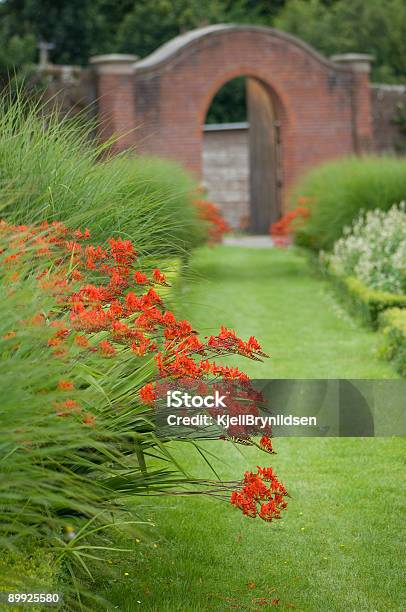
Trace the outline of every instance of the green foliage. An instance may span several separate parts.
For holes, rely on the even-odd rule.
[[[135,242],[137,248],[154,254],[184,253],[204,239],[204,230],[192,201],[195,183],[180,166],[167,162],[133,156],[128,158],[121,156],[102,161],[103,147],[96,146],[91,136],[92,125],[81,125],[81,119],[60,121],[57,113],[41,117],[41,105],[33,106],[25,102],[18,96],[16,101],[2,99],[0,110],[0,210],[3,217],[17,223],[57,219],[78,225],[92,225],[94,237],[103,241],[116,232],[124,233]]]
[[[404,377],[406,377],[406,311],[399,308],[393,308],[385,311],[380,317],[379,321],[382,331],[383,337],[381,347],[381,352],[384,357],[393,363],[398,372]]]
[[[328,4],[318,0],[289,0],[274,21],[275,27],[289,32],[301,38],[327,56],[337,53],[355,52],[370,53],[376,57],[372,70],[372,79],[381,82],[403,82],[406,78],[406,3],[402,0],[388,0],[384,3],[380,0],[338,0]]]
[[[58,572],[53,563],[53,558],[52,554],[42,548],[41,544],[37,541],[26,542],[23,550],[17,551],[3,549],[0,561],[0,579],[1,583],[0,592],[0,596],[4,593],[16,591],[20,593],[29,592],[37,592],[42,589],[44,593],[58,593],[60,589],[58,582]],[[39,605],[30,605],[31,612],[42,612],[44,608]]]
[[[182,32],[211,23],[222,22],[225,17],[224,2],[212,0],[203,3],[198,0],[161,0],[156,2],[148,1],[134,3],[131,9],[124,17],[118,28],[116,42],[117,52],[134,53],[142,57],[149,54],[159,46]]]
[[[106,553],[110,541],[103,536],[114,523],[126,530],[131,522],[134,534],[140,520],[134,517],[124,498],[130,492],[122,489],[126,479],[131,480],[131,495],[165,487],[172,478],[170,469],[145,473],[144,461],[139,460],[155,443],[148,411],[136,401],[137,391],[152,376],[152,364],[134,369],[134,359],[124,355],[118,363],[107,367],[97,355],[83,364],[73,352],[70,360],[55,358],[46,343],[56,328],[29,323],[35,314],[48,311],[54,302],[38,288],[34,270],[19,267],[20,281],[13,285],[13,292],[7,291],[9,284],[3,270],[0,279],[1,294],[8,297],[1,302],[0,332],[0,381],[2,392],[0,446],[0,542],[3,550],[10,550],[12,567],[0,566],[2,583],[27,586],[30,579],[47,580],[43,564],[33,563],[32,572],[24,559],[30,551],[40,546],[47,551],[49,564],[57,571],[63,568],[79,579],[83,572],[88,573],[94,560]],[[58,382],[64,379],[73,381],[76,389],[68,395],[96,416],[96,426],[87,426],[73,416],[68,418],[58,417],[55,402],[66,400],[66,394],[58,389]],[[78,536],[72,540],[66,536],[74,533]]]
[[[12,74],[14,70],[33,63],[36,56],[36,39],[31,33],[24,36],[13,35],[9,38],[3,35],[2,37],[0,33],[1,38],[4,42],[0,49],[0,73],[4,73],[8,72]]]
[[[107,163],[98,165],[95,172],[106,186],[120,176],[121,185],[110,190],[110,196],[115,204],[111,214],[104,218],[100,215],[98,219],[98,236],[103,239],[108,237],[113,226],[118,234],[129,236],[146,253],[152,253],[164,256],[174,253],[185,255],[193,248],[204,242],[206,238],[206,226],[199,218],[193,200],[196,196],[196,183],[188,173],[177,163],[153,158],[122,156],[110,159]]]
[[[378,324],[379,315],[387,309],[396,307],[401,308],[406,308],[406,296],[372,289],[366,286],[358,279],[354,277],[340,277],[333,274],[330,276],[338,291],[339,295],[341,296],[351,312],[366,325],[376,328]]]
[[[394,204],[404,200],[406,196],[406,159],[400,158],[371,157],[352,157],[327,163],[314,169],[301,180],[295,188],[293,198],[294,204],[299,197],[308,198],[311,215],[295,234],[297,243],[313,249],[331,249],[333,245],[342,235],[344,228],[352,223],[362,210],[380,209],[387,210]]]
[[[74,64],[86,64],[90,55],[102,51],[112,49],[115,29],[118,20],[122,19],[122,12],[129,9],[131,2],[123,2],[117,3],[112,0],[72,0],[68,2],[55,2],[51,0],[6,0],[0,4],[0,15],[2,23],[3,39],[7,40],[16,36],[24,40],[28,37],[36,43],[42,40],[53,44],[54,48],[50,52],[51,60],[57,63]],[[116,10],[119,3],[120,10]]]
[[[217,93],[213,99],[207,115],[205,123],[211,124],[215,123],[232,122],[238,122],[247,121],[246,96],[246,82],[245,77],[238,77],[226,83]]]

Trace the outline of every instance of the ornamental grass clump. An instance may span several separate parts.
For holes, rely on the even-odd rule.
[[[311,214],[295,232],[295,243],[316,250],[331,250],[334,244],[343,234],[344,227],[349,226],[359,215],[362,210],[389,210],[394,204],[406,199],[406,157],[371,156],[349,157],[328,162],[314,168],[299,181],[293,192],[293,203],[296,204],[299,198],[307,198],[310,203]]]
[[[108,155],[109,142],[100,145],[95,138],[96,124],[89,122],[88,117],[62,118],[58,112],[46,109],[39,103],[32,103],[19,94],[12,99],[11,94],[0,97],[0,209],[2,218],[16,224],[37,223],[59,220],[79,225],[92,225],[92,236],[103,242],[116,233],[135,241],[139,249],[161,257],[170,254],[183,255],[205,241],[207,232],[193,203],[196,182],[179,164],[163,160],[138,156],[135,151],[113,157]]]
[[[335,273],[342,276],[355,276],[370,288],[397,294],[406,294],[406,203],[402,203],[392,206],[388,212],[378,209],[363,213],[356,219],[352,225],[345,228],[343,237],[335,243],[332,254],[327,257],[331,270]]]

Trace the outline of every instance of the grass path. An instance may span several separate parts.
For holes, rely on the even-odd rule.
[[[272,249],[253,249],[230,247],[219,247],[214,250],[207,249],[200,251],[195,258],[192,273],[196,282],[186,285],[183,294],[182,315],[192,321],[199,330],[206,330],[209,334],[221,324],[235,329],[241,336],[254,334],[273,358],[260,364],[237,358],[233,360],[254,378],[392,378],[398,377],[390,365],[378,359],[375,353],[376,335],[359,327],[336,302],[327,282],[322,282],[315,276],[304,258],[289,251]]]
[[[156,525],[134,547],[134,553],[120,561],[124,579],[106,586],[106,592],[120,611],[147,610],[250,610],[285,609],[324,611],[361,610],[402,610],[405,606],[402,565],[402,526],[404,522],[404,441],[399,439],[347,439],[283,438],[274,442],[278,453],[269,462],[286,484],[293,498],[284,520],[270,525],[244,517],[228,504],[205,498],[165,498],[157,504],[145,499],[139,504],[141,516],[149,515]],[[337,377],[380,378],[397,377],[388,364],[379,361],[375,353],[375,335],[361,329],[339,308],[325,284],[313,276],[304,260],[291,252],[219,247],[199,251],[193,259],[193,273],[197,282],[186,284],[178,311],[208,333],[221,323],[234,328],[241,336],[256,335],[273,358],[264,364],[234,360],[254,378]],[[238,478],[247,469],[269,459],[262,453],[220,442],[206,442],[206,447],[219,457],[215,464],[224,478]],[[197,454],[180,444],[173,444],[174,451],[191,473],[208,476],[208,469]]]

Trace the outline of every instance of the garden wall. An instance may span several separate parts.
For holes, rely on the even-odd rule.
[[[224,217],[231,227],[235,229],[247,227],[249,213],[249,162],[248,139],[248,123],[220,124],[204,125],[203,152],[203,185],[207,189],[209,198],[221,207]]]
[[[406,153],[406,86],[398,85],[375,84],[371,86],[371,101],[373,120],[373,133],[376,150],[382,153]]]
[[[406,117],[406,85],[371,84],[370,88],[371,98],[372,120],[374,148],[378,153],[391,153],[404,154],[406,150],[406,135],[405,131]],[[56,99],[61,106],[63,112],[82,112],[85,108],[90,115],[97,116],[97,83],[95,70],[91,68],[82,68],[78,66],[49,65],[40,69],[39,78],[32,79],[35,86],[40,80],[46,87],[46,99]],[[221,140],[227,148],[238,149],[242,146],[240,141],[247,138],[243,133],[244,127],[239,127],[238,136],[231,124],[227,124],[229,133],[215,136],[209,135],[205,127],[204,146],[212,147],[210,143]],[[235,156],[233,151],[230,156]]]

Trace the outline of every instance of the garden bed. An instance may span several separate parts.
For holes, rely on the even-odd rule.
[[[365,324],[375,329],[379,326],[379,315],[388,309],[396,308],[401,309],[406,308],[406,295],[396,294],[372,289],[368,287],[358,279],[354,277],[342,277],[328,271],[328,276],[332,281],[338,293],[354,315]]]

